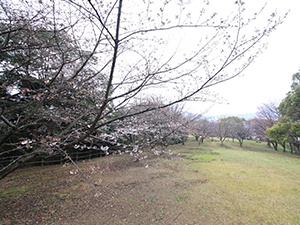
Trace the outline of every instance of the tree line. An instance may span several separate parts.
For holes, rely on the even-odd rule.
[[[234,116],[226,117],[215,120],[201,119],[193,122],[191,133],[194,135],[197,141],[201,137],[217,137],[222,145],[226,139],[230,138],[238,140],[241,148],[245,139],[253,139],[257,141],[265,141],[268,147],[272,148],[276,151],[278,151],[279,146],[283,149],[283,153],[288,151],[292,154],[296,154],[300,155],[300,74],[299,72],[293,75],[292,80],[291,91],[289,91],[284,99],[278,104],[274,102],[267,103],[260,106],[254,118],[247,120]]]

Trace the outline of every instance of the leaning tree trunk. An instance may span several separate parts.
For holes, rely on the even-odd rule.
[[[271,143],[275,151],[278,151],[278,144],[279,143],[275,142],[272,141]]]

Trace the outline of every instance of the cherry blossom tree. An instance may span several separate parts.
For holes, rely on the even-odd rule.
[[[228,118],[219,118],[216,123],[215,126],[215,131],[217,136],[220,141],[222,146],[224,145],[224,141],[229,137],[230,137],[231,130],[231,126],[230,121]]]
[[[212,134],[214,128],[214,124],[209,120],[208,119],[199,117],[199,118],[192,119],[190,123],[189,122],[190,130],[190,134],[194,136],[196,140],[199,144],[203,143],[204,139]]]
[[[230,3],[227,11],[208,1],[151,1],[132,1],[116,0],[108,2],[100,0],[76,1],[72,0],[36,1],[24,0],[12,1],[0,0],[1,11],[0,15],[1,25],[0,35],[1,81],[1,121],[0,152],[1,156],[18,155],[14,159],[3,165],[0,173],[2,178],[22,164],[37,157],[54,154],[66,154],[84,143],[93,148],[95,143],[105,149],[118,139],[113,136],[111,131],[113,124],[150,112],[161,111],[186,100],[205,100],[208,88],[238,76],[253,62],[266,46],[267,37],[283,20],[286,15],[278,15],[267,10],[265,6],[256,12],[249,10],[246,3],[240,0]],[[139,98],[145,98],[154,93],[164,94],[170,99],[162,104],[137,107],[133,110],[129,107]]]
[[[263,140],[267,141],[267,144],[270,148],[272,143],[273,147],[277,148],[277,143],[273,141],[270,141],[266,132],[267,129],[271,127],[277,123],[281,116],[281,115],[278,109],[278,104],[274,102],[269,102],[271,103],[265,103],[258,107],[258,112],[256,113],[256,117],[248,121],[249,127],[251,130],[251,135],[255,137],[258,141]]]
[[[173,143],[178,143],[183,142],[188,134],[188,125],[190,120],[184,116],[183,108],[177,105],[172,106],[167,108],[161,108],[157,110],[151,111],[128,118],[122,121],[122,123],[116,126],[118,130],[122,130],[126,134],[128,131],[130,135],[129,139],[131,140],[129,142],[140,145],[161,145],[166,146]],[[150,107],[159,107],[165,104],[161,99],[148,99],[140,102],[136,102],[135,104],[130,106],[129,110],[132,111],[140,110],[144,107],[146,109]]]

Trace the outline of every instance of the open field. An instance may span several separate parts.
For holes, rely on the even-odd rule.
[[[289,154],[277,153],[265,147],[265,143],[245,142],[245,147],[239,148],[238,143],[226,142],[223,148],[219,143],[207,140],[200,146],[194,141],[188,141],[185,146],[181,145],[169,146],[172,155],[166,154],[159,158],[153,156],[135,163],[130,156],[112,156],[79,163],[78,165],[90,179],[86,180],[74,165],[62,166],[63,165],[25,168],[16,171],[0,182],[0,224],[129,224],[233,224],[300,224],[300,158]]]

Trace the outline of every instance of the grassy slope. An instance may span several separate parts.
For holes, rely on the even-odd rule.
[[[209,217],[211,224],[219,223],[232,224],[300,224],[300,213],[298,209],[300,205],[300,165],[299,158],[289,156],[289,155],[263,151],[253,151],[259,148],[263,150],[262,146],[256,146],[256,143],[246,141],[244,150],[238,149],[237,144],[227,143],[231,148],[221,148],[216,143],[203,146],[199,149],[193,151],[193,154],[188,153],[188,158],[197,159],[189,167],[198,170],[204,174],[209,181],[205,186],[200,186],[193,191],[200,194],[194,197],[195,203],[199,204],[199,210],[205,217]],[[206,161],[211,163],[200,163]]]
[[[263,143],[246,142],[244,149],[238,148],[238,143],[227,142],[223,148],[218,142],[207,141],[199,146],[195,141],[189,141],[185,146],[179,145],[169,147],[173,152],[181,155],[164,158],[152,158],[137,163],[132,161],[129,157],[109,157],[78,164],[97,186],[93,188],[84,180],[80,174],[72,175],[68,172],[76,170],[73,166],[67,167],[58,166],[29,168],[17,171],[0,182],[0,211],[3,216],[0,224],[31,224],[35,223],[44,224],[296,224],[300,224],[300,158],[288,154],[276,153],[267,149]],[[100,197],[95,197],[95,193],[101,193]]]

